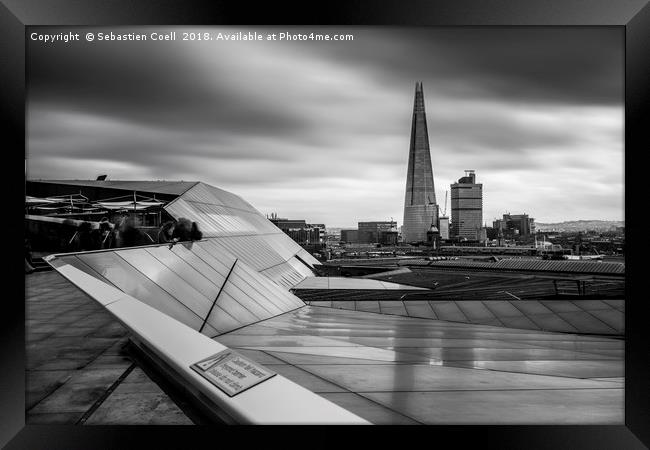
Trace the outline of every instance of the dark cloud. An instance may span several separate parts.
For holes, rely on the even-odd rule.
[[[127,121],[134,121],[146,126],[164,129],[172,127],[189,131],[201,131],[207,129],[222,129],[238,133],[283,136],[290,130],[300,129],[304,124],[300,115],[283,114],[281,109],[271,114],[254,101],[255,91],[233,92],[229,87],[229,82],[236,81],[223,76],[217,63],[210,73],[196,69],[189,52],[177,45],[165,46],[158,43],[141,42],[118,43],[114,42],[92,43],[81,43],[73,49],[66,47],[49,47],[36,44],[31,46],[28,68],[29,97],[36,102],[53,105],[65,111],[95,114]]]
[[[416,76],[425,81],[425,88],[442,90],[452,97],[493,98],[517,102],[544,102],[590,104],[621,104],[623,100],[623,56],[624,33],[618,27],[584,28],[501,27],[503,28],[451,28],[391,29],[392,33],[368,29],[362,44],[343,51],[333,47],[325,48],[329,55],[365,67],[370,77],[398,81]]]

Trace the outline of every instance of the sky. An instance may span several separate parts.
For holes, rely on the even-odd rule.
[[[33,27],[29,31],[46,34],[80,32],[80,42],[28,41],[27,177],[31,179],[94,179],[102,173],[114,180],[171,180],[202,181],[240,195],[263,213],[337,227],[355,227],[358,221],[395,220],[402,224],[415,81],[423,83],[436,197],[442,211],[445,207],[445,191],[468,169],[476,170],[476,181],[483,184],[483,220],[488,224],[505,213],[526,213],[543,223],[571,220],[624,220],[624,187],[623,32],[616,28],[513,28],[266,27],[118,27],[108,28]],[[85,41],[84,33],[162,33],[175,30],[177,41]],[[236,33],[261,33],[263,41],[182,41],[182,32]],[[353,41],[266,41],[267,34],[284,32],[295,34],[352,34]]]

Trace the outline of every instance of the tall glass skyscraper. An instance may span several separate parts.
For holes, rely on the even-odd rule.
[[[425,242],[427,238],[427,232],[432,224],[438,226],[438,208],[436,201],[426,119],[422,82],[416,82],[408,165],[402,234],[404,242]]]

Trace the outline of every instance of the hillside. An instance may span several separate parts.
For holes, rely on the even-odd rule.
[[[543,223],[539,222],[535,224],[538,231],[587,231],[591,230],[600,231],[606,231],[612,228],[625,226],[625,221],[591,220],[578,220],[576,221],[567,221],[556,223]]]

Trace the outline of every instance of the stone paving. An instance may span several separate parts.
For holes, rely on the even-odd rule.
[[[193,423],[173,401],[132,360],[125,348],[128,341],[128,332],[98,304],[54,271],[26,275],[25,309],[26,365],[25,393],[26,397],[26,424],[189,424]]]

